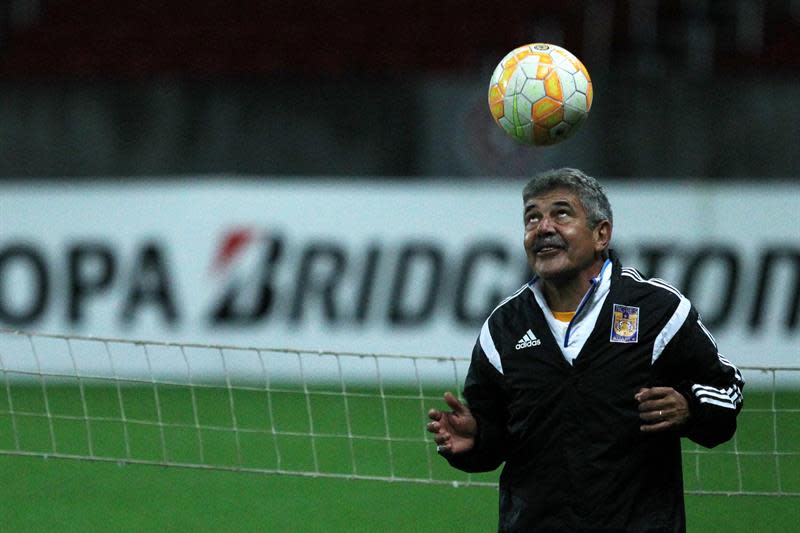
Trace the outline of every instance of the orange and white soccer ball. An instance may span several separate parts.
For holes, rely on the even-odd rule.
[[[593,94],[592,83],[586,68],[572,53],[561,47],[545,43],[535,43],[518,47],[506,55],[496,67],[490,81],[488,98],[491,114],[499,126],[511,137],[521,142],[538,146],[552,145],[572,136],[586,120],[592,104]]]

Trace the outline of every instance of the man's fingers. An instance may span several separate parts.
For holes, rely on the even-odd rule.
[[[671,388],[659,388],[658,392],[636,395],[639,402],[638,408],[640,412],[663,410],[676,410],[689,407],[683,395]]]
[[[643,388],[639,390],[635,396],[636,401],[641,402],[663,398],[669,395],[674,389],[667,387],[653,387],[649,388]]]
[[[660,422],[665,420],[670,417],[670,411],[668,410],[658,409],[660,410],[652,410],[640,412],[639,416],[641,420],[650,423]]]
[[[643,424],[641,428],[643,432],[656,432],[676,429],[686,424],[690,415],[687,401],[682,394],[669,387],[660,387],[651,389],[644,389],[635,396],[639,402],[639,416]]]
[[[449,443],[445,443],[447,444],[441,444],[436,446],[436,450],[440,455],[447,456],[453,453],[453,448],[451,444]]]
[[[454,395],[449,392],[445,392],[444,399],[448,406],[457,414],[462,414],[464,411],[464,406]]]
[[[662,410],[666,410],[673,406],[669,401],[663,400],[654,400],[643,402],[639,404],[638,409],[641,412],[657,411]]]
[[[444,393],[444,399],[451,411],[441,411],[437,409],[430,409],[427,414],[430,420],[426,425],[427,431],[433,435],[433,440],[437,447],[437,452],[443,455],[462,453],[471,449],[474,445],[474,441],[477,430],[476,422],[468,407],[460,402],[451,392]]]
[[[669,421],[664,421],[657,423],[653,424],[641,425],[639,430],[644,433],[653,433],[668,430],[673,427],[673,423]]]

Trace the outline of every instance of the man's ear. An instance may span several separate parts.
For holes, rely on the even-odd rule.
[[[597,251],[602,251],[608,247],[612,236],[612,225],[607,219],[599,222],[593,231],[595,240],[595,247]]]

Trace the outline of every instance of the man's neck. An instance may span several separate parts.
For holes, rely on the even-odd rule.
[[[540,285],[544,296],[551,311],[558,312],[569,312],[576,311],[584,296],[591,286],[591,280],[599,275],[599,274],[606,259],[600,259],[590,267],[584,270],[576,276],[571,277],[567,279],[547,280],[540,278]]]

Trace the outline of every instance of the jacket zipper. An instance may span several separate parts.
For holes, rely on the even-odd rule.
[[[591,286],[582,299],[575,313],[566,330],[564,340],[564,348],[568,347],[570,333],[574,324],[577,322],[580,315],[587,302],[589,301],[603,277],[605,269],[611,264],[610,258],[606,260],[598,276],[591,280]]]

